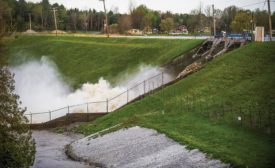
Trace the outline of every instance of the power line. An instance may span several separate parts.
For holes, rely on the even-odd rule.
[[[263,8],[262,6],[262,10],[263,10],[266,4],[266,1],[268,0],[265,0],[264,3]]]
[[[256,5],[261,4],[266,2],[264,1],[261,2],[253,3],[242,6],[239,7],[242,8]]]

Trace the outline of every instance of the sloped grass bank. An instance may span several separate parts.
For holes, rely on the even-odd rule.
[[[76,37],[31,36],[19,36],[17,40],[13,40],[8,44],[9,54],[9,62],[14,65],[19,64],[31,59],[39,59],[43,56],[46,56],[56,64],[59,70],[65,77],[69,79],[74,87],[76,87],[88,81],[95,83],[101,76],[114,83],[121,73],[132,72],[136,70],[141,64],[150,65],[161,65],[182,54],[187,52],[191,49],[202,43],[202,40],[187,40],[155,39],[116,38],[98,38]]]
[[[275,149],[274,125],[275,93],[275,42],[267,43],[253,43],[236,50],[214,60],[208,64],[200,71],[192,75],[181,81],[143,99],[115,112],[98,119],[93,122],[81,125],[74,130],[88,135],[115,125],[123,122],[122,128],[137,125],[155,129],[181,143],[187,145],[191,148],[197,148],[215,158],[230,163],[235,167],[274,167]],[[237,119],[241,116],[241,120]]]

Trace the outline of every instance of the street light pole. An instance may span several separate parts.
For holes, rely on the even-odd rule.
[[[105,19],[106,29],[107,36],[109,39],[110,34],[109,36],[109,29],[108,22],[108,18],[106,9],[105,0],[98,0],[100,1],[104,2],[103,3],[105,15]]]

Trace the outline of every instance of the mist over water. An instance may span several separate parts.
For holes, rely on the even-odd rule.
[[[15,82],[16,92],[20,97],[23,107],[27,107],[27,113],[32,113],[45,112],[68,106],[90,102],[99,102],[109,100],[109,105],[108,110],[113,111],[130,101],[142,94],[160,86],[162,81],[161,73],[164,71],[163,69],[144,65],[140,66],[137,72],[133,74],[124,74],[122,81],[118,82],[117,86],[113,86],[106,80],[103,77],[99,79],[97,83],[86,83],[81,86],[81,88],[74,90],[64,81],[59,73],[55,64],[50,61],[45,57],[43,57],[38,61],[30,61],[24,64],[11,68],[11,70],[15,75]],[[97,104],[92,104],[88,106],[90,112],[106,112],[106,103],[99,103]],[[87,108],[79,106],[78,108],[71,109],[71,112],[85,112]],[[48,121],[48,116],[39,116],[34,122]],[[168,74],[164,73],[164,82],[172,81],[173,77]],[[64,110],[59,112],[59,113],[56,117],[64,115],[68,111]],[[127,95],[126,93],[121,95],[120,94],[126,91],[134,86],[137,86],[135,88],[130,90]],[[158,76],[148,81],[142,82],[156,75]]]
[[[69,92],[70,94],[70,89],[67,84],[60,79],[60,74],[56,71],[56,67],[45,58],[47,57],[42,57],[41,61],[32,61],[16,67],[11,68],[11,70],[15,75],[15,85],[16,93],[20,96],[20,100],[25,108],[26,106],[28,111],[36,112],[40,112],[47,111],[52,108],[57,108],[67,103],[65,101]]]

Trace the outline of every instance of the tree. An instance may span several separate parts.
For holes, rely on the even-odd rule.
[[[62,30],[66,30],[67,29],[69,17],[68,17],[66,8],[62,5],[59,5],[57,8],[57,14],[58,24],[58,28]]]
[[[221,17],[222,25],[222,29],[226,30],[227,32],[231,32],[231,30],[230,26],[237,13],[240,10],[235,6],[230,6],[226,8],[225,8],[222,14],[222,19]]]
[[[34,17],[34,21],[37,25],[37,27],[36,25],[37,29],[41,30],[43,26],[43,6],[41,4],[37,4],[37,6],[36,4],[32,10],[32,14]]]
[[[121,15],[118,19],[118,29],[120,33],[124,33],[128,30],[132,28],[132,25],[131,16],[127,15]]]
[[[87,33],[88,25],[87,20],[88,22],[88,16],[86,12],[79,12],[77,20],[78,25],[78,29],[83,30],[85,30]]]
[[[77,30],[77,12],[78,11],[74,10],[71,9],[69,13],[70,13],[70,20],[69,18],[70,22],[70,30],[74,32],[78,31]]]
[[[161,20],[160,12],[156,11],[153,11],[152,22],[152,27],[155,28],[159,29],[159,27]]]
[[[133,28],[138,29],[143,29],[144,27],[143,23],[145,15],[149,12],[148,8],[144,5],[141,5],[137,7],[138,8],[133,9],[132,14],[131,12],[132,22]]]
[[[108,16],[109,19],[108,20],[110,25],[115,24],[119,21],[118,20],[119,14],[112,11],[109,11]]]
[[[161,31],[166,32],[170,32],[174,27],[174,23],[173,18],[169,18],[161,20],[160,26],[161,30]]]
[[[146,29],[151,29],[152,25],[152,23],[153,13],[149,12],[143,17],[142,23],[142,27],[141,27],[143,31],[146,27]]]
[[[269,17],[268,12],[265,10],[262,11],[258,9],[256,9],[256,11],[254,13],[254,20],[256,25],[258,26],[262,26],[266,29],[264,30],[269,30],[269,19],[268,19]]]
[[[230,26],[232,30],[232,31],[237,32],[243,32],[245,30],[251,30],[251,15],[245,11],[241,11],[237,13],[235,17]]]
[[[51,5],[50,5],[48,0],[42,0],[41,5],[42,3],[43,9],[43,28],[48,28],[51,23],[50,19],[51,17]]]
[[[35,149],[34,142],[31,136],[31,133],[27,125],[27,118],[23,115],[25,110],[20,107],[19,97],[14,93],[14,84],[13,75],[9,71],[2,59],[3,54],[2,37],[6,34],[0,33],[0,95],[0,168],[13,167],[28,167],[32,165],[34,160]],[[0,16],[0,24],[6,20]],[[0,15],[4,9],[0,5]],[[2,29],[4,28],[0,25],[0,32],[3,32]]]
[[[32,140],[31,136],[31,132],[26,124],[27,120],[25,116],[23,116],[25,110],[19,107],[20,103],[18,101],[18,96],[14,92],[14,82],[12,74],[9,72],[8,68],[1,65],[0,68],[0,129],[0,167],[28,167],[33,164],[35,151],[33,138]]]

